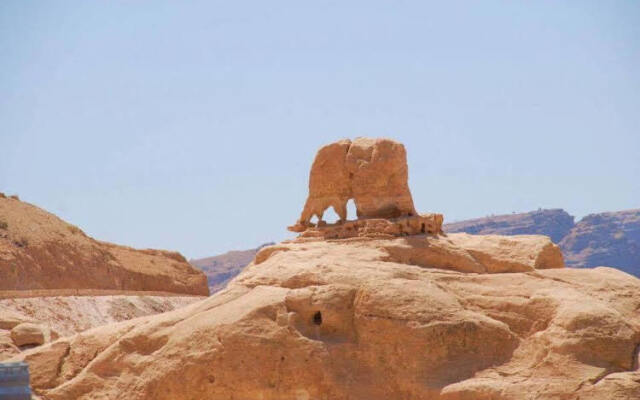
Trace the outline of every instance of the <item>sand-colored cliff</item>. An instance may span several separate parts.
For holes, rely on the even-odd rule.
[[[45,289],[54,291],[60,289],[99,289],[166,292],[199,295],[209,295],[205,274],[191,266],[180,253],[160,250],[140,250],[95,240],[76,227],[63,221],[54,215],[25,202],[0,195],[0,291]]]

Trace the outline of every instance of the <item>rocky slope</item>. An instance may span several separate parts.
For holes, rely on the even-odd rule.
[[[247,250],[231,251],[215,256],[199,259],[188,260],[192,265],[203,271],[207,278],[210,293],[212,294],[223,289],[227,283],[242,271],[253,259],[258,251],[263,247],[272,245],[275,243],[266,243],[256,248]]]
[[[401,238],[332,240],[302,239],[261,249],[254,262],[222,291],[204,300],[167,313],[99,327],[26,352],[18,357],[30,363],[33,388],[45,399],[243,399],[488,399],[631,399],[640,397],[640,376],[637,361],[640,338],[640,280],[611,268],[563,269],[559,249],[543,236],[510,237],[451,234],[444,236],[419,235]]]
[[[106,289],[136,291],[151,291],[201,295],[209,295],[205,274],[191,266],[180,253],[157,250],[138,250],[95,240],[89,237],[78,228],[35,206],[0,194],[0,290],[65,289]]]
[[[554,242],[560,244],[568,267],[589,268],[599,266],[609,266],[618,268],[636,276],[640,276],[640,209],[592,214],[575,223],[573,217],[562,209],[542,210],[526,213],[495,216],[445,224],[443,229],[447,232],[462,232],[484,234],[541,234],[550,236]]]

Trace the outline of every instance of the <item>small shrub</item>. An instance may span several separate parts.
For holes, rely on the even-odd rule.
[[[9,196],[10,199],[19,200],[20,200],[18,195],[13,195]]]

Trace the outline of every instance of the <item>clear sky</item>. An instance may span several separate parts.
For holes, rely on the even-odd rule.
[[[640,2],[634,1],[348,1],[200,1],[5,1],[0,1],[0,190],[51,211],[99,239],[135,246],[174,249],[190,257],[202,257],[289,237],[285,226],[296,221],[306,196],[309,167],[318,147],[343,137],[384,136],[402,141],[408,149],[410,184],[418,211],[443,212],[446,221],[558,206],[579,217],[589,213],[640,207]]]

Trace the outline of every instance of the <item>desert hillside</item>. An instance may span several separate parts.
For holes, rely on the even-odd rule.
[[[542,210],[525,213],[494,216],[457,222],[443,225],[446,232],[464,232],[478,234],[541,234],[549,236],[561,247],[568,267],[589,268],[599,266],[608,266],[617,268],[636,276],[640,276],[640,209],[590,214],[574,224],[574,218],[561,208],[551,210]]]
[[[35,206],[0,194],[0,291],[15,290],[51,290],[51,294],[60,289],[100,289],[120,291],[149,291],[201,295],[209,295],[206,278],[202,272],[191,266],[180,253],[160,250],[140,250],[98,241],[86,235],[82,230]]]

